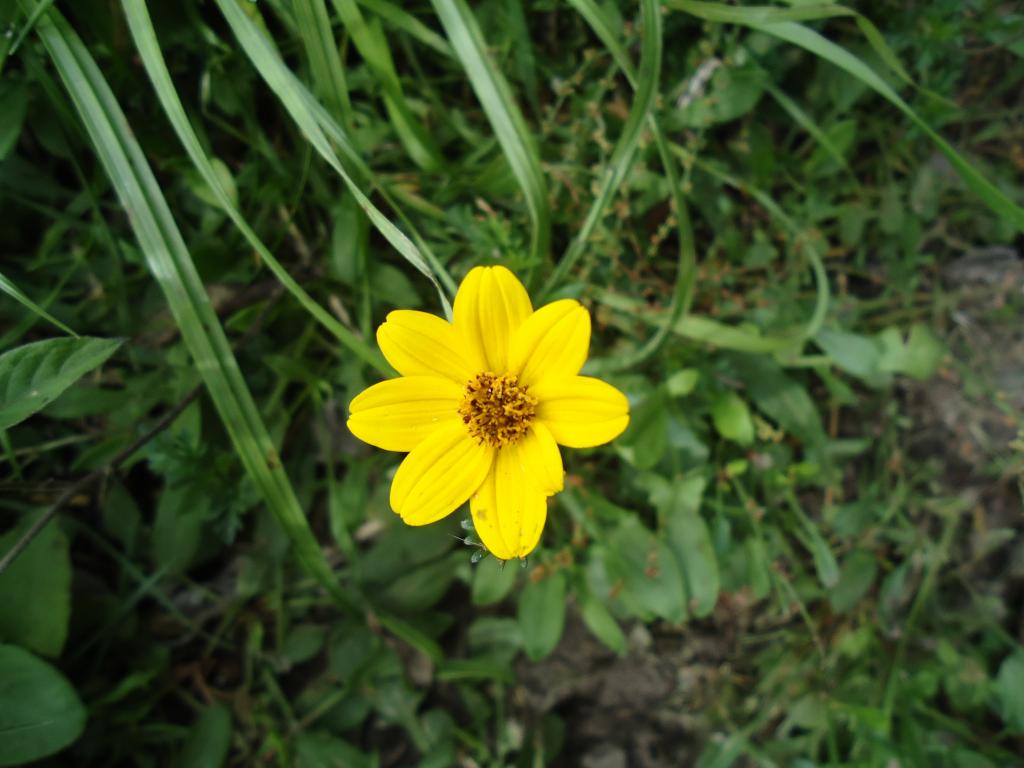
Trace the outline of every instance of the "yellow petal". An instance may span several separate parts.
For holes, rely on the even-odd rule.
[[[502,266],[489,267],[477,267],[471,270],[460,285],[453,308],[454,325],[476,349],[479,356],[485,363],[486,370],[498,373],[505,372],[508,360],[508,352],[512,335],[532,312],[532,305],[524,287],[512,272]]]
[[[458,421],[441,427],[433,432],[406,457],[398,468],[391,486],[390,501],[392,508],[409,525],[426,525],[447,516],[468,499],[480,486],[492,466],[494,450],[488,446],[479,444],[471,438],[462,423]]]
[[[439,317],[415,310],[397,310],[390,313],[377,332],[378,345],[389,363],[404,376],[439,376],[450,379],[462,385],[479,372],[482,364],[475,351],[456,330],[454,326]]]
[[[510,351],[509,372],[518,374],[521,382],[531,386],[545,378],[559,379],[574,376],[578,373],[586,359],[590,336],[590,320],[588,312],[575,300],[566,299],[550,303],[533,313],[514,334]]]
[[[535,420],[526,436],[516,443],[501,450],[518,453],[518,460],[537,489],[547,495],[552,495],[562,490],[564,486],[564,471],[561,456],[555,439],[545,424]]]
[[[515,451],[504,448],[497,452],[493,469],[471,500],[471,508],[477,532],[485,546],[497,557],[506,560],[527,555],[537,546],[546,520],[547,497],[532,481]]]
[[[410,376],[383,381],[368,388],[355,397],[350,405],[349,430],[361,440],[384,450],[410,452],[435,430],[446,423],[459,421],[458,405],[463,389],[453,381],[433,376]]]
[[[589,377],[575,376],[560,380],[546,379],[531,389],[530,393],[538,399],[537,416],[550,431],[557,443],[568,447],[579,448],[591,447],[609,442],[624,431],[629,421],[629,408],[627,399],[619,390],[601,380]]]

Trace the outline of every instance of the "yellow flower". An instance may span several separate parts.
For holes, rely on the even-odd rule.
[[[409,453],[395,473],[390,494],[391,507],[409,525],[425,525],[444,518],[469,499],[475,528],[484,545],[499,559],[523,558],[537,546],[546,518],[547,498],[563,488],[563,467],[558,445],[579,448],[601,445],[620,435],[629,422],[627,398],[602,380],[577,375],[588,356],[590,317],[577,300],[557,300],[534,311],[525,288],[506,267],[475,267],[462,282],[455,299],[452,323],[421,311],[393,310],[376,332],[380,350],[402,377],[375,384],[358,395],[350,405],[349,429],[358,438],[382,449]]]

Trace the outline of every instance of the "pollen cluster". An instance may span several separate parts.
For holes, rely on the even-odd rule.
[[[464,397],[458,410],[472,437],[495,448],[515,443],[526,433],[534,417],[538,400],[527,392],[528,387],[519,384],[517,375],[499,375],[485,371],[472,378],[466,386]]]

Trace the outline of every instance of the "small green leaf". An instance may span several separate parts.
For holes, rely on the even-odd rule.
[[[905,342],[899,330],[895,328],[887,328],[878,336],[882,349],[880,364],[882,370],[903,374],[919,380],[924,380],[932,376],[938,368],[945,354],[945,347],[926,325],[914,324]]]
[[[754,427],[750,412],[746,402],[735,393],[730,391],[721,393],[712,401],[711,412],[713,422],[716,429],[722,437],[735,442],[743,446],[749,446],[754,441]]]
[[[16,643],[41,655],[55,657],[60,654],[67,636],[70,609],[71,565],[67,538],[54,522],[43,529],[7,570],[0,574],[0,641]],[[24,523],[0,539],[0,554],[7,553],[32,521],[27,518]]]
[[[13,766],[35,761],[58,752],[75,741],[83,730],[86,719],[86,711],[74,688],[58,670],[20,647],[0,644],[0,766]]]
[[[529,658],[536,661],[548,655],[557,645],[564,628],[566,601],[566,585],[564,576],[560,571],[535,581],[531,579],[523,590],[518,607],[518,619],[523,638],[524,650]]]
[[[687,618],[686,597],[683,578],[671,549],[633,516],[623,520],[609,538],[608,564],[616,577],[622,581],[626,595],[644,610],[673,622],[681,622]]]
[[[883,386],[889,383],[889,377],[881,370],[882,350],[880,343],[875,339],[851,332],[829,329],[822,329],[816,335],[814,340],[838,368],[861,379],[872,386]]]
[[[485,606],[499,602],[506,596],[515,584],[518,569],[514,563],[508,563],[488,556],[474,567],[471,591],[472,603],[477,606]]]
[[[580,597],[580,605],[582,618],[585,624],[596,637],[611,650],[620,655],[626,652],[626,639],[618,623],[604,604],[588,593]]]
[[[844,560],[839,572],[838,582],[832,590],[829,599],[833,611],[840,613],[846,612],[852,608],[863,598],[874,582],[877,571],[877,564],[875,556],[869,551],[857,549],[848,554]]]
[[[703,478],[691,477],[675,482],[674,502],[667,511],[666,528],[668,542],[678,562],[683,575],[694,615],[699,618],[711,614],[717,602],[720,588],[720,577],[717,559],[706,522],[699,512],[699,498],[704,486]]]
[[[1018,734],[1024,734],[1024,652],[1018,648],[1016,652],[1006,658],[1000,667],[995,683],[995,693],[998,704],[1000,715],[1011,731]]]
[[[23,82],[11,81],[0,82],[0,162],[11,152],[19,138],[27,111],[29,90]]]
[[[230,713],[224,705],[216,704],[204,708],[188,731],[184,745],[175,762],[177,768],[220,768],[226,760],[231,743],[232,725]]]
[[[51,339],[27,344],[0,355],[0,429],[6,429],[17,424],[43,408],[55,399],[74,382],[107,360],[121,344],[121,340],[84,337]]]
[[[665,383],[665,389],[670,397],[681,397],[687,395],[695,388],[700,376],[699,371],[693,368],[689,368],[678,371],[670,376]]]

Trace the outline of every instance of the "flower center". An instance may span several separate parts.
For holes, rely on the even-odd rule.
[[[517,375],[499,375],[485,371],[472,378],[466,386],[465,395],[459,407],[459,412],[471,436],[496,448],[515,443],[526,433],[534,417],[538,400],[527,393],[528,387],[519,384]]]

